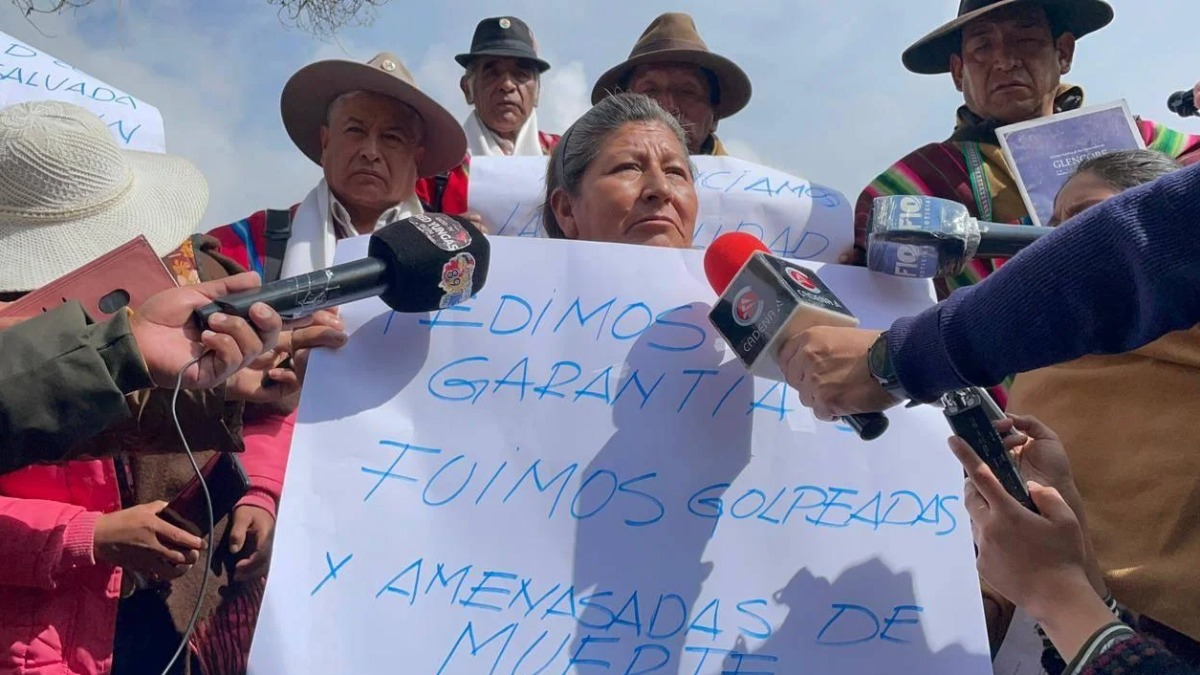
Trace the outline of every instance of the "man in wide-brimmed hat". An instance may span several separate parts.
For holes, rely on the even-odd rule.
[[[467,148],[462,129],[452,115],[418,88],[411,74],[396,56],[382,52],[365,64],[346,60],[325,60],[303,67],[289,79],[282,92],[281,110],[284,126],[295,145],[323,170],[323,177],[302,202],[284,210],[263,210],[209,233],[221,243],[221,253],[248,269],[258,272],[266,282],[332,266],[337,239],[371,233],[389,222],[427,211],[414,189],[419,179],[449,170],[461,162]],[[263,454],[275,458],[281,476],[291,443],[297,397],[292,397],[245,422],[246,446],[261,445]],[[233,628],[234,634],[224,641],[232,648],[213,656],[227,663],[244,664],[245,650],[257,616],[257,601],[225,603],[218,625]],[[304,367],[291,360],[299,376]]]
[[[536,39],[528,25],[516,16],[484,18],[476,27],[469,51],[454,57],[465,70],[459,84],[471,112],[463,123],[470,156],[547,156],[558,143],[560,136],[540,131],[536,111],[540,94],[540,78],[551,66],[538,55]],[[418,182],[417,193],[434,210],[457,215],[466,212],[469,169],[469,157],[452,170]]]
[[[347,60],[326,60],[303,67],[288,80],[281,96],[281,110],[284,126],[295,145],[323,170],[324,177],[302,202],[285,211],[260,211],[236,223],[219,228],[210,233],[222,242],[222,252],[264,276],[264,282],[331,266],[337,239],[371,232],[393,220],[424,212],[425,206],[414,192],[418,179],[446,171],[461,163],[467,144],[461,127],[449,112],[418,88],[411,74],[396,56],[382,52],[365,64]]]
[[[902,61],[907,69],[918,74],[950,74],[954,85],[963,94],[964,104],[958,110],[954,131],[946,141],[925,145],[895,163],[866,187],[856,204],[854,261],[865,264],[866,231],[872,198],[895,194],[921,194],[957,200],[983,220],[1008,223],[1030,223],[1028,213],[994,133],[998,127],[1048,116],[1083,106],[1083,89],[1060,81],[1073,65],[1077,40],[1106,26],[1113,18],[1113,8],[1103,0],[961,0],[957,16],[904,50]],[[1186,135],[1143,119],[1137,121],[1146,145],[1190,163],[1200,157],[1200,137]],[[954,288],[978,282],[994,269],[994,262],[976,260],[962,275],[938,282],[939,295],[944,296]]]
[[[593,88],[592,103],[597,103],[606,96],[617,91],[630,91],[650,96],[680,120],[686,132],[690,154],[727,155],[725,149],[715,134],[719,121],[736,113],[746,106],[751,96],[751,83],[744,71],[731,60],[710,51],[698,32],[692,17],[683,13],[665,13],[655,19],[639,38],[626,60],[602,74]]]
[[[267,282],[333,266],[336,240],[369,233],[393,221],[425,212],[426,208],[414,191],[419,177],[435,175],[458,165],[467,147],[461,127],[449,112],[418,89],[410,72],[395,56],[382,52],[365,64],[346,60],[325,60],[303,67],[289,79],[282,92],[281,109],[284,126],[296,146],[323,169],[323,178],[300,203],[284,210],[262,210],[240,221],[213,230],[210,235],[220,242],[220,253],[233,262],[259,274]],[[245,423],[246,444],[265,443],[274,448],[283,468],[290,445],[297,397],[292,396]],[[293,359],[290,366],[303,376],[304,363]],[[335,317],[332,326],[342,328]]]

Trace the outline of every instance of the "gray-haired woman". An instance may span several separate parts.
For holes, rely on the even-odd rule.
[[[543,209],[544,228],[551,237],[681,248],[691,248],[697,213],[697,197],[684,133],[677,120],[646,95],[625,93],[605,98],[588,111],[567,130],[550,158],[546,182],[546,198]]]
[[[1181,168],[1181,164],[1176,160],[1160,152],[1148,149],[1113,152],[1088,159],[1079,165],[1074,173],[1060,189],[1054,201],[1054,213],[1050,225],[1056,225],[1073,217],[1079,213],[1124,191],[1155,180]]]

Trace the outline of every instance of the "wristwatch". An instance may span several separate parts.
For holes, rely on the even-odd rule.
[[[885,330],[869,349],[867,354],[868,368],[871,375],[885,391],[902,400],[907,400],[911,398],[904,389],[900,382],[890,358],[888,347],[888,334]]]

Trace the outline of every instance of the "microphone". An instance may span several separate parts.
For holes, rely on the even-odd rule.
[[[904,195],[875,198],[872,207],[868,238],[868,267],[872,270],[894,276],[925,278],[952,276],[960,273],[970,259],[1011,257],[1055,228],[982,222],[972,217],[965,206],[957,202],[933,197]]]
[[[195,317],[201,327],[206,327],[211,316],[218,312],[248,318],[250,307],[260,301],[268,305],[286,319],[297,319],[327,308],[378,295],[388,307],[397,312],[416,313],[439,310],[464,302],[482,289],[486,281],[491,247],[486,237],[467,220],[442,214],[420,214],[390,223],[372,234],[368,246],[368,257],[295,277],[277,280],[252,291],[226,296],[196,310]]]
[[[1198,110],[1195,101],[1195,96],[1193,90],[1185,90],[1172,93],[1168,100],[1168,109],[1182,117],[1196,116],[1200,116],[1200,110]]]
[[[709,314],[709,320],[753,375],[784,382],[785,377],[776,360],[779,349],[790,337],[814,326],[858,326],[858,321],[850,311],[810,269],[772,255],[760,239],[744,232],[729,232],[718,237],[705,252],[704,265],[706,276],[714,291],[720,296]],[[880,412],[846,416],[842,419],[864,440],[872,440],[882,435],[888,426],[888,418]]]

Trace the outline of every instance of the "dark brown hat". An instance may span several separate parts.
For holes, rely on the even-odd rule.
[[[515,17],[495,17],[481,20],[476,27],[469,52],[454,57],[457,62],[466,69],[474,58],[485,56],[507,57],[527,60],[535,64],[539,72],[544,72],[550,68],[550,64],[540,58],[537,53],[536,41],[531,30],[525,22]]]
[[[285,128],[296,146],[313,161],[319,164],[321,156],[320,129],[326,122],[328,108],[338,96],[354,91],[367,91],[394,98],[414,108],[424,121],[425,153],[417,168],[420,176],[431,176],[453,168],[462,162],[467,148],[465,134],[453,115],[418,88],[412,75],[398,58],[388,53],[380,53],[365,64],[347,60],[325,60],[305,66],[292,76],[284,87],[281,98],[281,113]]]
[[[1036,4],[1044,7],[1053,25],[1062,30],[1071,33],[1078,38],[1102,28],[1112,21],[1114,14],[1112,7],[1104,0],[961,0],[957,17],[919,40],[903,52],[902,61],[908,70],[921,74],[937,74],[949,72],[950,57],[958,52],[960,44],[960,31],[966,24],[987,14],[1015,4]]]
[[[718,99],[713,107],[716,117],[723,120],[744,108],[751,98],[751,82],[743,70],[729,59],[711,52],[699,35],[692,17],[684,13],[665,13],[655,19],[636,42],[627,60],[605,72],[597,81],[592,92],[592,103],[596,104],[608,95],[617,91],[623,81],[635,67],[642,64],[671,62],[693,64],[712,73],[718,85]]]

